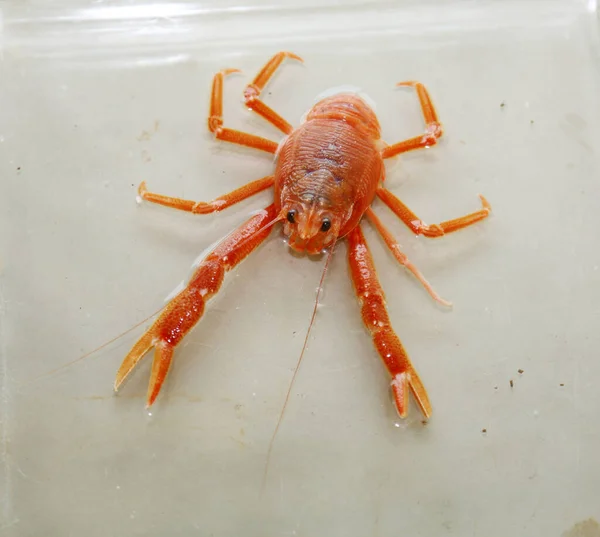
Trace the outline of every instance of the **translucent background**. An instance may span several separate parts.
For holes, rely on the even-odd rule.
[[[600,531],[599,427],[600,213],[598,14],[594,1],[292,2],[13,2],[0,3],[2,56],[0,94],[0,352],[1,358],[0,535],[78,535],[326,536],[561,535],[582,522],[588,537]],[[302,55],[306,65],[288,61],[264,94],[266,102],[295,124],[321,91],[344,84],[359,86],[375,101],[386,141],[392,142],[419,134],[424,126],[414,93],[393,88],[398,81],[414,78],[428,84],[447,134],[438,146],[389,163],[387,185],[429,224],[477,209],[479,191],[488,197],[494,212],[485,223],[437,241],[414,237],[379,201],[373,205],[407,253],[455,309],[444,313],[396,263],[368,224],[364,226],[388,300],[391,319],[431,395],[435,415],[426,426],[414,405],[407,423],[399,423],[389,397],[389,379],[363,326],[348,275],[345,244],[339,246],[328,274],[316,325],[274,448],[266,488],[260,493],[267,449],[306,332],[323,263],[291,256],[278,231],[231,275],[203,319],[178,350],[172,371],[151,416],[143,409],[150,362],[144,363],[116,398],[111,391],[116,370],[142,327],[74,366],[46,375],[149,316],[187,273],[196,256],[269,201],[269,192],[215,216],[194,216],[134,201],[140,180],[156,192],[205,201],[271,172],[271,156],[214,142],[205,127],[213,72],[226,67],[241,67],[245,75],[226,80],[225,124],[276,139],[280,134],[241,104],[242,88],[272,54],[283,48]]]

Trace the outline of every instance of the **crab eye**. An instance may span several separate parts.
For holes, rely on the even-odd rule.
[[[324,219],[323,222],[322,220],[321,231],[325,232],[329,230],[331,227],[331,222],[329,219]]]
[[[287,218],[288,222],[293,223],[295,223],[295,218],[296,214],[297,214],[295,210],[290,210],[287,214]]]

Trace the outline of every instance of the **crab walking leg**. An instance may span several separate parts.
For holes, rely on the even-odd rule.
[[[361,312],[364,323],[370,332],[377,350],[392,377],[391,385],[397,412],[401,418],[406,417],[408,409],[409,388],[426,419],[430,417],[432,410],[427,393],[402,344],[392,328],[385,305],[385,297],[377,277],[376,270],[364,236],[358,225],[348,236],[349,248],[349,262],[351,275],[357,296],[361,305]]]
[[[419,136],[388,146],[382,150],[382,158],[386,159],[408,151],[432,146],[437,144],[437,140],[443,136],[443,129],[438,117],[434,106],[426,88],[422,83],[414,81],[399,82],[396,86],[409,86],[415,88],[419,99],[426,126],[425,133]]]
[[[422,235],[429,238],[433,238],[440,237],[446,234],[454,232],[474,224],[488,217],[491,212],[491,206],[484,196],[478,194],[482,203],[482,209],[466,215],[450,220],[436,224],[427,225],[421,220],[398,198],[387,189],[382,187],[377,190],[377,195],[404,223],[408,227],[417,235]]]
[[[408,258],[401,250],[400,246],[386,227],[372,210],[368,208],[365,213],[367,217],[375,227],[383,239],[389,249],[400,264],[401,264],[414,275],[433,299],[444,306],[451,306],[451,303],[445,300],[435,291],[431,285],[419,270]]]
[[[139,185],[138,192],[139,197],[144,200],[161,205],[195,214],[206,214],[221,211],[250,197],[274,185],[274,176],[269,176],[250,182],[231,192],[220,196],[212,201],[208,202],[188,200],[168,196],[148,191],[144,181]]]
[[[252,110],[268,121],[285,134],[290,134],[293,129],[292,125],[284,119],[276,112],[258,98],[266,85],[285,58],[291,58],[303,62],[302,58],[290,52],[279,52],[270,59],[259,72],[252,83],[247,86],[244,92],[245,104]]]
[[[208,121],[208,128],[210,132],[214,133],[215,137],[220,140],[257,149],[263,151],[274,154],[277,150],[278,144],[270,140],[248,133],[223,127],[223,82],[225,75],[240,71],[236,69],[226,69],[214,75],[211,96],[210,111]]]
[[[272,204],[259,214],[253,217],[231,234],[208,255],[193,274],[185,288],[169,302],[162,314],[133,347],[122,363],[115,380],[115,391],[119,388],[143,356],[154,347],[155,351],[147,397],[147,406],[150,407],[154,402],[167,375],[175,349],[188,332],[193,328],[203,315],[206,302],[220,289],[225,273],[237,265],[266,239],[272,229],[270,225],[275,217],[275,206]]]
[[[436,111],[427,89],[422,83],[415,81],[404,81],[397,84],[400,87],[415,87],[420,103],[426,126],[430,131],[432,127],[435,127],[435,134],[438,139],[443,135],[443,130]]]

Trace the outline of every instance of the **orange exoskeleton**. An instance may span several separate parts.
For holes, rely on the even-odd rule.
[[[290,247],[299,253],[316,254],[328,249],[332,252],[336,242],[344,238],[349,242],[348,254],[351,276],[362,310],[362,317],[377,350],[391,376],[392,392],[398,414],[405,418],[411,391],[425,418],[431,416],[431,406],[427,393],[402,344],[392,328],[372,258],[360,225],[363,216],[371,222],[397,260],[420,281],[435,300],[446,304],[402,252],[397,242],[371,209],[372,201],[378,196],[416,235],[439,237],[466,227],[488,217],[491,207],[481,195],[482,208],[476,212],[439,224],[427,225],[383,185],[385,174],[384,160],[406,152],[435,145],[443,132],[428,92],[422,83],[410,81],[398,85],[413,87],[417,93],[425,122],[424,132],[416,137],[390,145],[382,140],[379,122],[370,104],[357,93],[343,92],[325,97],[312,107],[299,127],[294,128],[259,98],[264,87],[285,58],[301,59],[290,52],[280,52],[268,61],[244,92],[245,104],[284,133],[286,137],[279,143],[257,136],[224,127],[222,115],[222,89],[224,76],[238,70],[228,69],[216,74],[213,81],[208,127],[217,139],[257,149],[274,155],[276,161],[274,174],[249,183],[210,202],[199,202],[174,198],[150,192],[142,182],[138,194],[144,200],[196,214],[205,214],[223,210],[255,194],[270,188],[274,191],[273,203],[251,218],[227,237],[202,260],[185,287],[170,301],[157,319],[134,346],[121,365],[115,383],[116,390],[144,355],[153,348],[155,352],[147,400],[148,407],[153,404],[167,375],[176,347],[203,315],[206,302],[218,292],[227,271],[231,270],[266,239],[275,223],[281,222]]]

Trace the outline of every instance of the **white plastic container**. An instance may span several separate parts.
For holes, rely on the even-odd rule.
[[[0,5],[0,291],[1,421],[0,440],[0,536],[168,536],[245,537],[280,536],[374,537],[467,535],[491,537],[567,535],[579,523],[598,532],[600,516],[600,359],[600,138],[598,13],[596,0],[361,2],[22,2],[16,0]],[[265,91],[265,101],[295,125],[320,92],[341,85],[358,86],[376,102],[385,138],[391,142],[419,134],[424,127],[414,92],[395,89],[396,82],[416,78],[428,86],[446,131],[438,147],[405,156],[389,166],[387,186],[429,224],[477,210],[481,192],[492,204],[492,216],[480,225],[437,241],[414,237],[380,202],[373,205],[411,258],[454,309],[444,313],[389,254],[368,224],[364,225],[387,298],[392,321],[430,393],[435,414],[426,426],[414,405],[407,423],[399,423],[389,398],[389,379],[363,326],[348,275],[345,244],[339,247],[327,277],[320,311],[273,451],[266,488],[260,494],[267,449],[308,325],[323,264],[291,255],[278,231],[231,275],[201,322],[177,351],[174,365],[151,416],[144,410],[149,357],[115,398],[111,392],[115,371],[142,327],[74,366],[46,375],[125,330],[157,310],[200,253],[269,201],[270,192],[214,216],[193,216],[136,202],[136,188],[143,179],[154,192],[206,201],[272,171],[271,157],[215,142],[206,130],[211,76],[222,67],[243,69],[225,83],[225,120],[228,125],[278,140],[279,133],[242,106],[242,88],[277,50],[291,50],[306,59],[304,65],[288,61]]]

